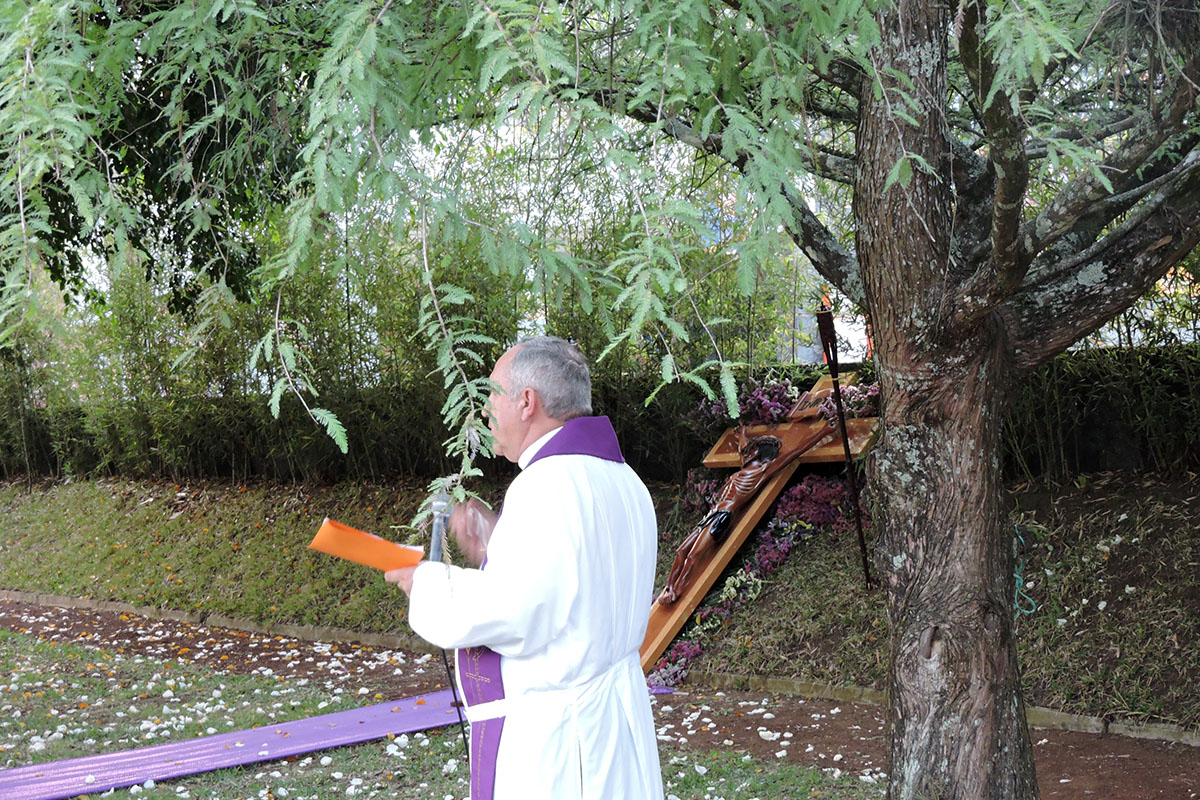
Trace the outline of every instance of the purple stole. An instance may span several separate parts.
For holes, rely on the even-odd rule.
[[[575,418],[567,422],[539,451],[530,461],[526,468],[540,459],[557,455],[586,455],[620,463],[625,463],[610,419],[604,416]],[[484,646],[459,649],[455,655],[463,703],[469,707],[502,699],[505,695],[502,680],[500,655]],[[504,722],[503,716],[471,723],[470,748],[470,795],[473,800],[493,800],[497,755]],[[486,567],[486,559],[480,569]]]

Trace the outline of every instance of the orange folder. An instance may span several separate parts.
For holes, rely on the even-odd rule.
[[[420,562],[424,553],[423,548],[398,544],[326,518],[308,548],[335,556],[384,571],[415,565]]]

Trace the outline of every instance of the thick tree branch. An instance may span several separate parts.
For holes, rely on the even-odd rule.
[[[856,304],[863,308],[867,308],[867,297],[856,257],[836,239],[832,233],[809,208],[804,198],[791,187],[786,185],[781,188],[792,211],[792,219],[786,222],[790,235],[811,262],[816,270]]]
[[[1030,272],[1030,280],[1045,280],[1051,271],[1062,271],[1091,257],[1080,258],[1080,253],[1093,253],[1098,238],[1112,235],[1111,230],[1115,223],[1126,224],[1131,219],[1141,219],[1145,212],[1145,205],[1135,210],[1132,216],[1121,218],[1142,200],[1171,181],[1176,181],[1189,166],[1185,161],[1188,154],[1200,146],[1200,132],[1189,132],[1160,149],[1152,160],[1114,182],[1114,194],[1097,201],[1077,220],[1072,229],[1040,253]]]
[[[1167,141],[1182,130],[1196,101],[1199,72],[1194,59],[1178,79],[1169,95],[1170,102],[1161,116],[1143,115],[1125,140],[1098,168],[1114,184],[1135,179],[1135,173]],[[1020,237],[1027,252],[1033,256],[1045,250],[1071,230],[1079,220],[1089,212],[1093,205],[1109,193],[1095,171],[1087,171],[1075,177],[1035,219],[1022,226]]]
[[[964,270],[975,268],[990,254],[990,247],[980,253],[976,243],[984,242],[990,245],[991,201],[994,194],[994,175],[987,160],[975,152],[969,144],[952,134],[950,138],[952,158],[951,168],[954,182],[956,207],[953,238],[954,255],[953,262],[962,266]]]
[[[803,197],[792,186],[784,185],[780,189],[788,201],[793,215],[785,223],[792,238],[810,260],[817,271],[857,304],[865,305],[866,297],[856,260],[809,208]],[[742,152],[732,158],[722,152],[720,137],[714,134],[702,138],[679,117],[671,117],[664,121],[662,130],[677,140],[708,153],[725,159],[734,167],[742,171],[751,158],[750,153]]]
[[[1026,146],[1026,157],[1031,160],[1045,158],[1048,153],[1048,140],[1082,141],[1095,145],[1111,137],[1129,130],[1136,126],[1140,118],[1137,114],[1129,113],[1093,128],[1086,127],[1081,124],[1052,133],[1047,137],[1031,140]],[[1094,125],[1096,120],[1089,120]]]
[[[1011,98],[1005,90],[995,91],[993,86],[997,71],[990,52],[981,35],[981,10],[979,0],[967,3],[964,9],[964,24],[959,43],[960,56],[980,107],[995,179],[991,210],[991,256],[982,262],[962,287],[955,305],[956,327],[968,324],[987,312],[1000,300],[1016,289],[1029,266],[1029,258],[1018,237],[1022,210],[1029,179],[1029,167],[1024,145],[1024,123],[1013,113]]]
[[[825,70],[818,70],[814,67],[815,74],[824,81],[846,92],[857,99],[861,99],[863,84],[866,75],[861,65],[852,59],[846,58],[834,58]]]
[[[953,134],[950,138],[952,154],[954,160],[952,168],[956,194],[961,198],[972,198],[979,190],[979,182],[988,172],[988,164],[986,159],[981,156],[966,142]]]
[[[819,147],[811,147],[805,148],[798,148],[797,152],[805,165],[813,174],[848,186],[853,185],[855,170],[855,162],[852,157],[836,154]]]
[[[807,99],[804,106],[805,115],[809,117],[815,116],[844,123],[851,128],[857,126],[858,120],[857,109],[846,106],[837,107],[823,104]]]
[[[1190,154],[1200,143],[1200,134],[1190,134],[1175,142],[1153,162],[1130,174],[1127,180],[1113,185],[1116,193],[1097,202],[1075,227],[1075,232],[1101,231],[1151,193],[1158,190],[1166,184],[1179,178],[1190,167],[1189,156],[1180,158],[1178,154]],[[1139,218],[1142,213],[1140,209],[1120,223],[1124,225],[1131,219]],[[1079,252],[1074,246],[1059,249],[1069,254]]]
[[[1045,265],[1036,264],[1025,283],[1004,307],[1000,315],[1005,319],[1015,363],[1029,369],[1055,355],[1125,309],[1200,243],[1200,153],[1191,151],[1180,165],[1118,225],[1076,254]]]
[[[809,208],[803,197],[789,184],[778,188],[764,187],[767,191],[782,191],[792,212],[790,219],[784,221],[792,238],[810,260],[819,273],[856,303],[865,306],[866,298],[856,259],[837,239]],[[668,136],[701,152],[719,157],[740,171],[744,172],[753,155],[748,152],[726,153],[720,132],[712,133],[702,137],[685,117],[675,114],[659,119],[654,109],[643,107],[624,110],[627,116],[648,126],[658,126]],[[856,164],[850,157],[824,151],[819,147],[801,147],[796,152],[806,169],[813,174],[846,185],[853,185]],[[862,70],[846,61],[830,65],[829,73],[843,89],[852,86],[856,97]],[[597,90],[593,93],[595,101],[612,108],[613,96],[604,90]]]

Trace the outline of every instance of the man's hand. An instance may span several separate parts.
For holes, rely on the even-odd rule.
[[[413,583],[413,576],[419,564],[413,566],[396,569],[385,572],[384,576],[386,581],[397,585],[403,590],[406,595],[410,595]]]
[[[467,502],[456,505],[451,513],[449,520],[449,529],[464,556],[472,566],[479,566],[486,555],[487,545],[497,518],[496,514],[475,498],[470,498]]]

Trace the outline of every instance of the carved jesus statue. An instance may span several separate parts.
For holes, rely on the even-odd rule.
[[[704,565],[727,536],[732,518],[753,498],[764,483],[786,465],[814,446],[830,433],[830,427],[815,425],[812,433],[787,452],[782,452],[782,439],[773,435],[762,435],[746,439],[744,429],[739,430],[740,452],[742,467],[725,481],[709,511],[679,546],[665,586],[657,599],[661,605],[671,605],[681,596],[696,568]]]

